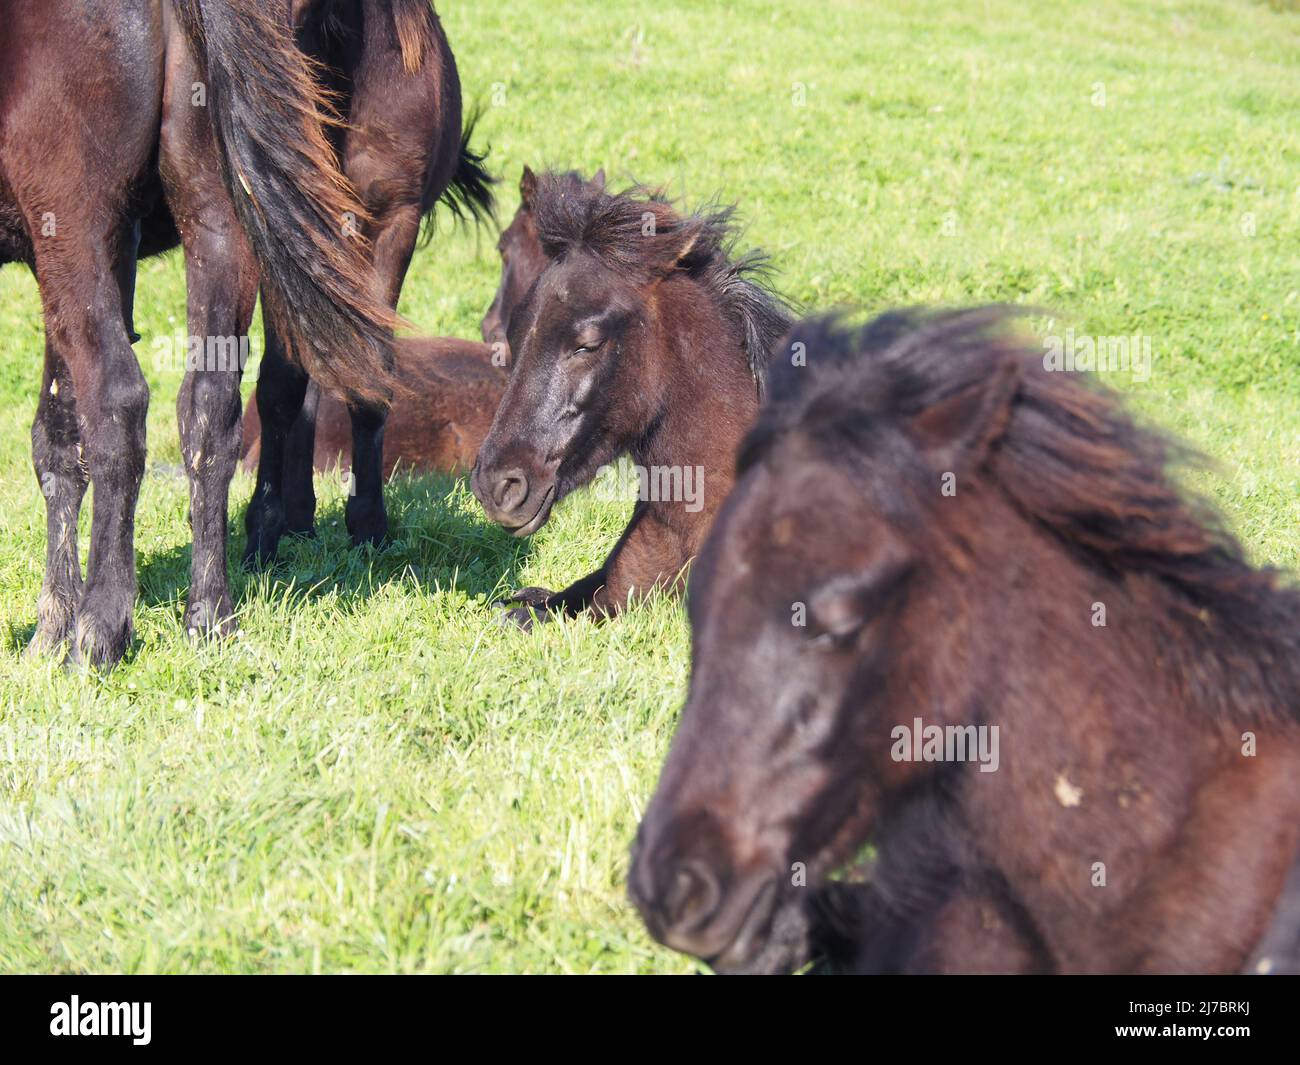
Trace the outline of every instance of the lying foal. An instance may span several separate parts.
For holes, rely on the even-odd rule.
[[[554,613],[607,615],[621,610],[633,595],[659,587],[676,589],[731,484],[735,447],[756,416],[770,347],[790,325],[784,302],[754,279],[764,260],[755,254],[732,258],[730,210],[680,214],[659,196],[637,190],[611,195],[601,182],[583,182],[573,174],[538,176],[532,193],[533,219],[548,264],[507,327],[515,362],[510,382],[470,481],[488,516],[521,537],[544,526],[554,505],[622,454],[630,455],[645,487],[624,532],[601,568],[559,592],[533,587],[516,592],[506,604],[508,617],[525,627]]]

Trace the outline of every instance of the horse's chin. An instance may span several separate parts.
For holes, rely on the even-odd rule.
[[[719,975],[787,975],[797,972],[813,960],[811,925],[802,903],[797,899],[785,899],[779,904],[772,917],[767,936],[754,940],[755,950],[746,958],[737,958],[725,955],[709,962],[711,968]]]
[[[542,501],[535,515],[525,523],[510,530],[511,534],[516,537],[526,537],[538,531],[547,522],[557,500],[558,493],[556,484],[553,484],[547,488]]]

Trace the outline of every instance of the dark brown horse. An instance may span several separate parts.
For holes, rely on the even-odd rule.
[[[504,392],[510,360],[503,325],[544,267],[545,261],[532,219],[532,193],[536,177],[525,167],[519,209],[497,243],[503,266],[499,288],[482,325],[484,344],[451,338],[401,338],[394,345],[394,373],[401,385],[389,413],[383,443],[383,471],[385,478],[398,468],[414,472],[463,472],[472,465]],[[351,419],[346,403],[311,384],[287,446],[291,455],[310,448],[315,471],[350,466],[353,440]],[[246,470],[256,469],[260,452],[260,426],[255,389],[244,411],[241,463]]]
[[[452,338],[401,338],[394,344],[394,372],[402,388],[388,415],[383,441],[383,477],[388,478],[394,471],[463,473],[470,470],[506,387],[507,371],[493,362],[493,348],[487,344]],[[350,469],[353,438],[348,408],[342,400],[328,394],[321,396],[315,419],[313,465],[315,470]],[[261,450],[260,421],[254,396],[244,412],[241,465],[250,472],[256,468]]]
[[[0,21],[0,261],[27,262],[40,286],[46,329],[45,366],[33,436],[33,459],[47,507],[47,562],[32,650],[53,650],[71,639],[72,660],[106,666],[119,660],[130,639],[135,592],[134,513],[145,460],[145,415],[150,394],[131,346],[131,305],[137,256],[180,240],[186,257],[189,334],[210,340],[245,335],[261,276],[264,304],[304,369],[332,388],[368,404],[381,402],[390,390],[391,303],[377,285],[365,237],[372,217],[340,172],[331,142],[326,99],[292,33],[287,6],[264,0],[123,0],[108,7],[88,0],[10,0]],[[186,624],[198,632],[222,628],[231,617],[226,561],[227,495],[239,448],[239,365],[192,366],[179,392],[178,419],[190,494],[194,549]],[[77,548],[77,516],[88,483],[96,488],[85,584]],[[401,21],[387,8],[372,28],[398,39]]]
[[[1084,378],[1045,369],[1042,354],[1015,340],[996,311],[885,316],[858,332],[820,321],[798,327],[772,360],[770,401],[738,455],[738,480],[692,570],[689,607],[694,647],[689,699],[634,848],[629,890],[654,936],[725,971],[788,971],[821,952],[868,972],[1233,972],[1247,962],[1282,898],[1294,948],[1296,886],[1282,893],[1300,838],[1300,590],[1245,562],[1241,548],[1207,510],[1187,500],[1166,471],[1178,449],[1127,419],[1116,399]],[[865,868],[854,863],[867,842],[876,856]],[[827,881],[846,867],[865,882]]]
[[[467,145],[473,122],[462,135],[461,86],[450,46],[429,0],[293,0],[292,15],[300,48],[317,62],[323,83],[334,95],[338,114],[346,124],[335,127],[334,143],[345,175],[359,194],[364,210],[347,222],[372,252],[378,297],[395,309],[423,218],[444,197],[457,213],[483,217],[491,212],[491,180]],[[316,500],[312,484],[315,418],[321,392],[289,357],[273,320],[269,322],[257,393],[262,438],[257,483],[246,517],[248,563],[271,559],[284,532],[312,533]],[[388,532],[383,496],[386,403],[352,401],[349,407],[353,483],[344,514],[353,542],[379,544]]]
[[[510,382],[470,481],[488,516],[520,536],[532,534],[546,522],[554,505],[622,454],[631,456],[642,488],[630,521],[602,568],[558,592],[533,587],[518,592],[507,602],[508,616],[523,626],[557,612],[608,615],[623,609],[631,597],[659,587],[675,589],[731,484],[734,448],[756,415],[768,350],[789,323],[784,303],[754,279],[761,256],[732,257],[729,209],[680,214],[659,196],[636,190],[617,194],[568,173],[537,177],[532,195],[533,220],[548,265],[507,325],[514,362]]]

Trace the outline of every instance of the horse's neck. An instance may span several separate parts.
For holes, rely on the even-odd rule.
[[[1169,708],[1168,712],[1214,724],[1300,720],[1300,627],[1290,620],[1297,612],[1293,593],[1281,589],[1247,610],[1247,602],[1200,608],[1184,590],[1156,574],[1135,570],[1119,576],[1108,575],[1083,552],[1064,551],[1055,532],[1036,520],[1025,529],[1025,518],[990,495],[976,518],[974,511],[964,516],[966,538],[978,534],[979,568],[991,583],[976,599],[995,613],[978,620],[977,627],[1005,633],[1017,619],[997,613],[1000,603],[1010,609],[1015,601],[997,593],[997,582],[1011,580],[1042,602],[1041,623],[1022,631],[1033,645],[1021,649],[1024,664],[1060,659],[1062,648],[1086,648],[1092,674],[1114,691],[1129,689]],[[1242,566],[1241,583],[1266,579]],[[994,656],[1009,646],[1004,636],[987,649]],[[957,521],[954,507],[942,511]]]
[[[1153,661],[1161,664],[1153,679],[1181,698],[1185,711],[1223,722],[1245,726],[1275,722],[1300,722],[1300,642],[1295,631],[1267,625],[1255,632],[1244,631],[1231,619],[1212,608],[1198,609],[1168,586],[1157,585],[1154,592],[1164,608],[1157,614],[1158,622],[1148,627],[1145,634]]]
[[[633,451],[635,461],[660,466],[704,466],[708,476],[730,482],[735,454],[740,440],[752,425],[758,410],[757,388],[740,340],[724,312],[696,285],[688,293],[680,293],[679,301],[664,301],[655,317],[653,342],[664,362],[664,404],[652,429]]]

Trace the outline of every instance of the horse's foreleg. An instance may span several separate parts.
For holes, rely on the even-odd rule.
[[[73,384],[70,371],[48,336],[41,392],[32,433],[33,463],[47,511],[47,553],[45,573],[38,608],[38,624],[29,645],[30,653],[50,652],[61,646],[71,633],[83,584],[77,545],[77,520],[88,479],[77,420]]]
[[[504,609],[504,619],[528,630],[537,619],[544,621],[559,615],[576,616],[585,613],[607,616],[620,612],[635,593],[644,594],[654,587],[672,585],[688,560],[682,554],[679,539],[672,531],[658,522],[647,505],[638,501],[630,520],[602,567],[558,592],[536,587],[523,588],[495,605]]]
[[[502,619],[528,631],[535,622],[548,620],[561,615],[574,617],[590,610],[607,583],[606,567],[601,568],[574,582],[562,591],[556,592],[546,588],[532,586],[517,590],[506,599],[497,601],[494,605],[502,610]]]
[[[686,534],[674,523],[665,520],[663,505],[640,504],[623,536],[605,563],[605,584],[593,597],[588,609],[599,616],[610,616],[621,612],[635,600],[657,589],[680,591],[684,584],[685,569],[691,557]]]

